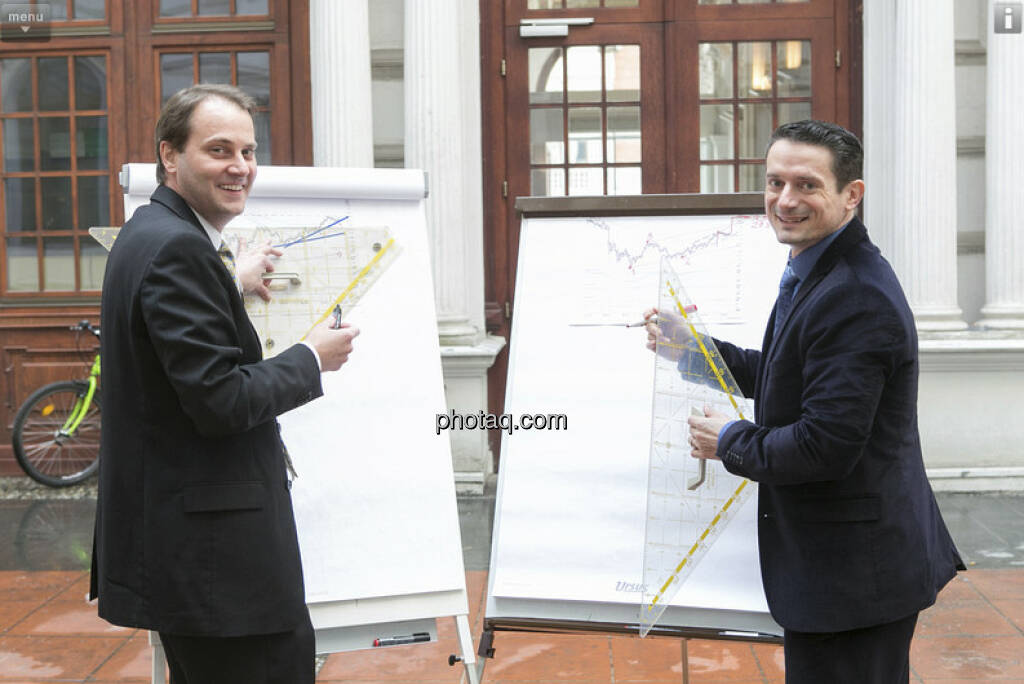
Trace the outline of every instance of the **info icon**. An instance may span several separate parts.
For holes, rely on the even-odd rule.
[[[51,11],[50,3],[25,4],[4,3],[0,5],[0,40],[7,41],[45,41],[50,39]]]
[[[994,2],[994,29],[995,33],[1022,33],[1022,2]]]

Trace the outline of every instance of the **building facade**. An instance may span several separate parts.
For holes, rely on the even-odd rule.
[[[866,224],[904,284],[919,325],[922,353],[920,420],[927,464],[937,488],[1019,488],[1024,485],[1024,431],[1012,418],[1024,376],[1024,253],[1020,187],[1024,154],[1014,113],[1024,102],[1022,13],[997,14],[995,0],[226,0],[55,0],[26,4],[48,14],[45,22],[5,21],[0,48],[0,226],[5,231],[0,246],[0,349],[4,363],[0,474],[17,471],[6,438],[20,401],[42,383],[74,376],[83,364],[68,325],[97,315],[104,256],[86,229],[124,222],[116,173],[124,162],[154,160],[153,126],[162,101],[181,86],[200,81],[237,83],[258,98],[259,163],[352,167],[399,166],[425,168],[431,180],[427,210],[448,407],[459,412],[502,411],[517,248],[516,196],[761,191],[764,146],[775,125],[810,116],[837,121],[862,135],[866,149]],[[460,487],[477,491],[497,466],[497,441],[483,431],[452,433],[454,466]]]

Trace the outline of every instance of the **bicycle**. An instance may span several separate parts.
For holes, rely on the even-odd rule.
[[[16,414],[13,426],[12,445],[18,463],[31,478],[43,484],[54,487],[65,487],[81,482],[95,473],[99,466],[100,424],[100,394],[98,385],[100,374],[100,354],[96,353],[88,378],[50,383],[39,388],[28,397]],[[101,332],[86,319],[68,329],[80,333],[86,331],[99,338]]]

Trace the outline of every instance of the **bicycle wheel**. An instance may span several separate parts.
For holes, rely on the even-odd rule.
[[[98,467],[100,436],[100,396],[97,390],[87,411],[75,430],[69,434],[63,430],[76,405],[84,398],[88,390],[88,384],[82,381],[64,381],[43,386],[31,395],[20,408],[14,420],[12,446],[18,462],[27,474],[40,483],[54,487],[64,487],[83,481],[95,472]]]

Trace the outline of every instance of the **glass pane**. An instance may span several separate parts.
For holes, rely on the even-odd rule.
[[[564,162],[564,147],[563,110],[559,108],[551,108],[537,109],[530,109],[530,162],[537,164],[560,164]]]
[[[160,17],[187,17],[191,16],[191,0],[160,0]]]
[[[763,192],[765,185],[765,176],[766,168],[764,164],[757,164],[753,165],[741,165],[739,169],[739,192]]]
[[[7,291],[39,291],[37,252],[36,238],[8,238],[6,243],[7,263]]]
[[[608,195],[630,195],[642,193],[642,175],[640,167],[610,167],[607,169],[608,179]]]
[[[724,159],[734,158],[733,145],[733,106],[728,104],[722,105],[700,105],[700,160]]]
[[[256,156],[258,164],[270,164],[272,161],[272,142],[270,116],[270,112],[256,112],[253,118],[257,144]]]
[[[600,0],[566,0],[566,8],[591,8],[600,6]]]
[[[700,177],[701,181],[700,192],[705,193],[712,193],[733,192],[733,165],[701,165],[700,170]]]
[[[107,106],[106,89],[106,65],[104,56],[80,56],[75,58],[75,105],[77,110],[105,110]]]
[[[604,168],[600,167],[569,167],[569,184],[568,193],[570,196],[577,195],[604,195]]]
[[[744,98],[753,97],[771,97],[771,44],[767,42],[740,42],[738,46],[738,97]]]
[[[108,250],[90,237],[84,235],[80,240],[80,258],[81,290],[101,290]]]
[[[605,60],[606,98],[608,102],[625,101],[640,101],[640,49],[638,45],[610,45],[605,47]]]
[[[779,41],[777,45],[777,91],[779,97],[811,97],[811,50],[810,41]]]
[[[268,14],[268,0],[236,0],[236,15],[264,15]]]
[[[232,84],[231,73],[231,64],[230,53],[200,53],[199,58],[199,83]]]
[[[565,196],[565,170],[560,168],[539,169],[535,168],[531,170],[531,187],[530,194],[534,196]]]
[[[109,201],[109,182],[107,176],[81,176],[77,177],[78,189],[78,228],[85,230],[95,226],[108,226],[110,222]]]
[[[161,89],[161,102],[165,103],[168,98],[180,90],[193,84],[193,54],[169,53],[160,56]]]
[[[2,106],[3,112],[17,112],[32,111],[33,107],[32,102],[31,64],[29,59],[2,59],[2,69],[0,75]]]
[[[561,103],[563,99],[563,77],[562,48],[530,48],[528,52],[530,93],[529,100],[530,104],[553,103]]]
[[[68,69],[67,58],[63,57],[55,58],[38,58],[37,63],[39,110],[43,111],[64,110],[69,110],[68,85]]]
[[[739,4],[768,4],[774,1],[772,0],[737,0]]]
[[[73,5],[74,18],[78,20],[101,20],[105,18],[105,4],[104,0],[74,0]]]
[[[40,170],[71,170],[70,120],[68,117],[42,117],[38,119],[40,156]]]
[[[590,46],[575,46],[567,48],[567,89],[569,102],[599,102],[601,98],[601,89],[602,67],[601,46],[594,45]]]
[[[70,230],[74,228],[72,206],[71,177],[44,177],[39,179],[42,198],[42,226],[44,230]]]
[[[230,14],[230,0],[198,0],[198,15],[203,16],[225,16]]]
[[[569,159],[570,163],[600,163],[604,161],[602,153],[602,132],[601,109],[594,107],[570,108],[568,114],[568,131]]]
[[[108,169],[108,149],[107,116],[81,116],[76,118],[76,142],[77,168],[81,170]]]
[[[605,7],[639,7],[639,0],[605,0]]]
[[[772,105],[768,103],[760,104],[747,104],[739,103],[738,108],[738,124],[739,158],[761,158],[765,156],[767,143],[773,130],[772,121]]]
[[[732,4],[732,0],[699,0],[698,5],[725,5]]]
[[[68,20],[66,2],[63,0],[52,0],[47,3],[50,7],[50,12],[51,20],[56,21],[63,21]]]
[[[34,128],[32,119],[6,119],[3,123],[3,140],[4,168],[5,172],[33,171],[35,167],[34,162]]]
[[[10,232],[35,230],[36,226],[35,191],[35,183],[33,178],[7,178],[4,182],[4,196],[6,215],[6,230]]]
[[[259,52],[237,52],[237,85],[256,100],[257,106],[264,107],[270,106],[270,76],[269,53],[265,51]]]
[[[778,103],[778,125],[791,122],[799,121],[811,118],[811,102],[799,102],[795,103]]]
[[[699,89],[701,98],[731,98],[733,94],[732,43],[700,43],[699,48]]]
[[[564,7],[563,0],[528,0],[527,9],[560,9]],[[542,194],[549,194],[547,193],[539,193]]]
[[[607,142],[607,161],[612,163],[633,162],[641,162],[641,122],[640,107],[632,106],[623,107],[608,107],[607,112],[608,121]]]
[[[58,238],[48,238],[43,241],[44,259],[44,291],[66,291],[75,289],[74,239],[70,237],[62,237]]]

